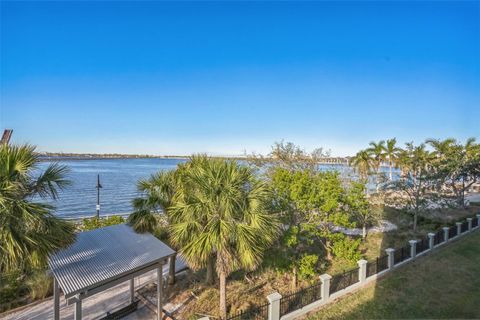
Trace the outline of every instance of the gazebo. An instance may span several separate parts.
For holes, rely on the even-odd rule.
[[[68,305],[75,304],[74,313],[74,320],[82,320],[82,300],[98,293],[127,281],[130,281],[130,302],[134,303],[134,278],[152,270],[157,270],[157,319],[161,319],[162,309],[163,267],[170,258],[170,277],[175,275],[175,251],[149,233],[136,233],[129,225],[119,224],[90,231],[82,232],[78,234],[74,243],[68,247],[50,256],[48,263],[54,277],[54,320],[60,319],[60,289],[61,289]]]

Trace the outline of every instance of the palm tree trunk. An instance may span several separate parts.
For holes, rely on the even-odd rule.
[[[215,258],[213,255],[209,260],[208,258],[207,266],[206,283],[211,285],[215,283],[215,267],[214,269],[215,263]]]
[[[221,319],[225,319],[227,318],[226,299],[226,276],[225,272],[221,271],[219,275],[220,289],[220,313]]]
[[[392,181],[393,179],[392,165],[392,161],[389,161],[389,180]]]

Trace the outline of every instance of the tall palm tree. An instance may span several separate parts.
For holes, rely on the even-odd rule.
[[[268,189],[265,183],[256,180],[251,169],[241,166],[234,161],[228,161],[217,159],[209,159],[204,156],[192,157],[191,162],[198,164],[185,171],[182,178],[187,187],[178,190],[174,203],[169,212],[171,225],[170,230],[171,241],[179,248],[180,253],[193,268],[205,267],[213,255],[216,260],[216,270],[219,276],[220,288],[220,315],[225,320],[227,313],[226,298],[226,278],[233,271],[239,268],[254,269],[260,262],[264,251],[274,240],[279,228],[278,220],[267,212],[267,203],[270,198]]]
[[[3,143],[0,147],[0,271],[8,272],[14,270],[45,266],[48,255],[58,249],[71,243],[74,239],[74,226],[66,221],[59,219],[52,214],[53,207],[41,201],[48,199],[57,199],[58,191],[71,183],[64,178],[69,168],[55,163],[51,164],[41,173],[38,168],[39,160],[34,147],[29,145],[11,146]]]
[[[360,150],[355,156],[350,159],[350,164],[363,180],[368,180],[368,177],[374,166],[374,162],[371,156],[369,151],[365,150]]]
[[[397,165],[397,161],[399,153],[401,150],[400,148],[396,147],[396,138],[391,138],[393,139],[388,139],[384,148],[384,155],[386,160],[388,160],[389,166],[389,180],[392,181],[393,179],[393,167]]]
[[[369,152],[373,159],[375,173],[376,179],[375,178],[376,184],[376,191],[378,192],[380,184],[380,169],[383,162],[385,161],[386,157],[384,152],[385,148],[385,142],[386,141],[382,140],[377,143],[375,142],[369,142],[370,148],[367,149],[368,153]]]

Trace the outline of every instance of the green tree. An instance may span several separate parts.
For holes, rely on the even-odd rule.
[[[438,185],[444,186],[454,194],[456,206],[466,207],[465,196],[466,191],[475,183],[480,179],[480,148],[479,144],[475,143],[475,139],[471,138],[466,141],[465,146],[459,143],[454,139],[450,138],[443,140],[430,139],[426,141],[433,147],[434,151],[432,152],[433,158],[432,164],[437,178],[441,183]]]
[[[334,226],[352,227],[349,217],[348,207],[345,202],[345,190],[342,185],[338,172],[334,171],[320,172],[308,170],[291,170],[283,168],[276,168],[271,177],[271,185],[274,195],[275,212],[281,212],[282,222],[286,229],[282,237],[282,245],[291,261],[292,287],[296,286],[298,270],[302,271],[300,267],[305,265],[305,259],[313,261],[309,258],[304,258],[313,253],[311,249],[320,246],[325,250],[326,259],[331,261],[335,248],[339,248],[339,242],[347,242],[353,246],[349,239],[342,234],[334,231]],[[340,254],[345,253],[344,249],[335,251]]]
[[[405,148],[400,154],[398,161],[399,166],[404,174],[396,181],[391,182],[389,186],[394,188],[401,196],[406,209],[413,217],[413,231],[416,231],[418,216],[421,211],[427,209],[432,197],[430,190],[435,186],[435,179],[432,173],[432,154],[426,150],[424,143],[416,147],[413,143],[407,143]]]
[[[56,163],[51,164],[43,171],[38,170],[39,159],[34,147],[29,145],[18,146],[3,144],[0,147],[0,271],[7,272],[18,269],[22,270],[31,267],[44,267],[49,254],[73,242],[75,237],[73,225],[54,216],[52,212],[54,208],[41,200],[58,198],[58,191],[71,184],[65,177],[69,169]]]
[[[365,239],[367,235],[367,227],[372,224],[378,221],[378,217],[375,210],[370,210],[369,203],[366,197],[366,189],[365,182],[357,182],[353,181],[355,182],[351,182],[350,187],[347,192],[345,199],[346,204],[347,204],[352,215],[354,219],[362,228],[362,238]]]
[[[368,181],[369,176],[372,171],[374,167],[374,161],[371,156],[371,153],[367,150],[360,150],[355,156],[350,159],[350,164],[359,175],[362,180]]]
[[[171,241],[179,248],[180,253],[192,267],[197,268],[205,267],[213,254],[216,259],[216,270],[219,276],[220,288],[220,315],[224,320],[227,314],[226,297],[226,278],[233,271],[239,268],[250,270],[255,268],[260,263],[265,249],[271,245],[277,236],[279,225],[276,218],[267,210],[270,197],[269,189],[266,184],[256,179],[251,169],[240,165],[234,161],[228,161],[201,157],[193,157],[191,161],[199,163],[186,170],[182,176],[182,180],[186,187],[178,189],[174,197],[174,204],[169,208],[170,230]]]
[[[396,147],[396,138],[392,138],[387,140],[385,145],[384,148],[384,156],[387,161],[388,159],[389,169],[389,181],[393,181],[393,168],[398,166],[397,165],[398,155],[401,151],[401,148]]]
[[[377,143],[375,142],[369,142],[370,148],[366,149],[370,154],[373,160],[373,167],[375,175],[375,178],[376,192],[378,192],[382,181],[381,168],[382,163],[386,160],[386,156],[385,152],[384,152],[386,148],[384,139],[382,140]]]

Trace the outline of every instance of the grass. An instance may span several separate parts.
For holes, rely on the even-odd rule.
[[[480,310],[478,306],[478,297],[480,297],[480,233],[476,232],[456,242],[443,247],[432,253],[400,268],[377,282],[371,284],[357,292],[321,309],[306,318],[310,320],[325,319],[386,319],[457,318],[480,318]]]

